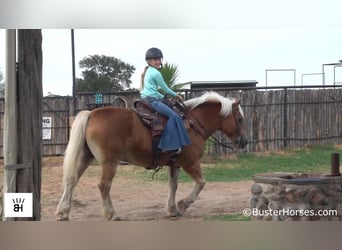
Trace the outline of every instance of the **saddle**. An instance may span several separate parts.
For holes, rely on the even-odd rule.
[[[152,169],[159,170],[159,163],[161,152],[158,147],[159,141],[164,129],[164,127],[167,121],[167,118],[159,114],[145,101],[141,99],[134,100],[134,106],[133,110],[137,115],[145,126],[150,129],[151,132],[153,152],[153,160],[150,166],[145,168],[149,170]],[[167,105],[182,117],[184,126],[187,131],[190,127],[190,122],[185,116],[185,110],[183,106],[176,102],[172,101],[167,98],[163,98],[162,102]],[[170,155],[170,163],[169,161],[170,166],[174,163],[178,155],[173,154],[171,153],[165,153]]]
[[[145,101],[141,99],[134,100],[134,106],[133,110],[138,116],[141,120],[144,125],[151,130],[152,137],[156,136],[161,135],[165,125],[167,121],[167,118],[159,114]],[[187,131],[190,127],[190,121],[185,117],[185,109],[178,103],[165,98],[161,101],[167,105],[182,117],[184,126]]]

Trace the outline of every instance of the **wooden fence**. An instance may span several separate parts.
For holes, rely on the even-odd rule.
[[[312,144],[342,144],[342,89],[300,89],[282,88],[284,89],[268,90],[222,91],[218,91],[221,95],[235,97],[241,99],[241,105],[244,111],[248,133],[249,143],[244,152],[258,152],[278,150],[286,148],[293,148],[300,147]],[[229,150],[215,146],[210,152],[218,154],[222,154],[229,153]],[[221,133],[216,133],[220,140],[225,140]]]
[[[241,99],[241,105],[244,111],[246,124],[248,131],[249,145],[241,152],[260,152],[299,147],[311,144],[342,144],[342,88],[306,89],[283,88],[270,90],[258,89],[233,90],[221,89],[214,90],[222,95]],[[125,96],[131,103],[140,95],[136,92],[120,92],[102,95],[102,103],[96,103],[94,94],[77,95],[75,106],[71,97],[44,97],[43,117],[47,117],[51,123],[51,127],[47,128],[49,137],[43,140],[43,156],[62,155],[68,141],[70,124],[70,120],[74,112],[86,109],[91,109],[100,106],[122,105],[117,96]],[[219,155],[231,153],[231,150],[208,142],[206,146],[206,152]],[[2,150],[4,101],[0,99],[0,118],[1,122],[0,135],[0,146]],[[187,90],[183,92],[187,98],[198,96],[204,91],[193,91]],[[219,132],[214,133],[222,142],[230,141]],[[4,156],[1,150],[0,157]]]

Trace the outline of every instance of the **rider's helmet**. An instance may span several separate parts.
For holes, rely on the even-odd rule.
[[[153,47],[151,48],[146,51],[145,60],[157,58],[163,58],[163,55],[161,50],[157,48]]]

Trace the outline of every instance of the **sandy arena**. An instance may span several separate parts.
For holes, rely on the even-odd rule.
[[[117,175],[114,179],[111,192],[113,204],[117,212],[123,221],[172,220],[166,216],[166,202],[168,194],[168,184],[159,181],[147,180],[143,180],[140,178],[133,178],[126,175],[119,175],[122,168],[134,168],[131,166],[120,166]],[[202,220],[204,216],[228,214],[240,214],[243,209],[249,206],[250,190],[253,181],[247,181],[243,182],[231,182],[227,183],[219,182],[208,182],[193,205],[188,209],[183,217],[176,218],[179,220]],[[72,208],[70,214],[70,220],[75,221],[83,220],[87,221],[94,220],[103,220],[100,194],[97,186],[100,175],[100,166],[90,166],[80,180],[75,190],[73,197]],[[41,220],[46,221],[55,221],[55,211],[62,193],[62,166],[46,166],[45,162],[42,173],[42,195],[41,199],[42,207],[42,213]],[[178,187],[177,196],[177,201],[185,197],[192,190],[194,183],[180,183]]]

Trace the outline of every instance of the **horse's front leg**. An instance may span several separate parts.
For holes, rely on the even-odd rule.
[[[169,179],[169,193],[167,205],[167,215],[170,217],[176,217],[182,214],[178,211],[176,204],[175,197],[176,199],[176,193],[178,185],[178,180],[180,169],[180,168],[170,166],[168,169]]]
[[[180,211],[183,215],[186,210],[197,198],[202,189],[204,188],[205,184],[205,179],[203,178],[199,162],[198,162],[192,166],[185,167],[184,169],[192,178],[195,182],[195,185],[192,191],[186,198],[179,201],[177,205],[178,205],[179,213]]]

